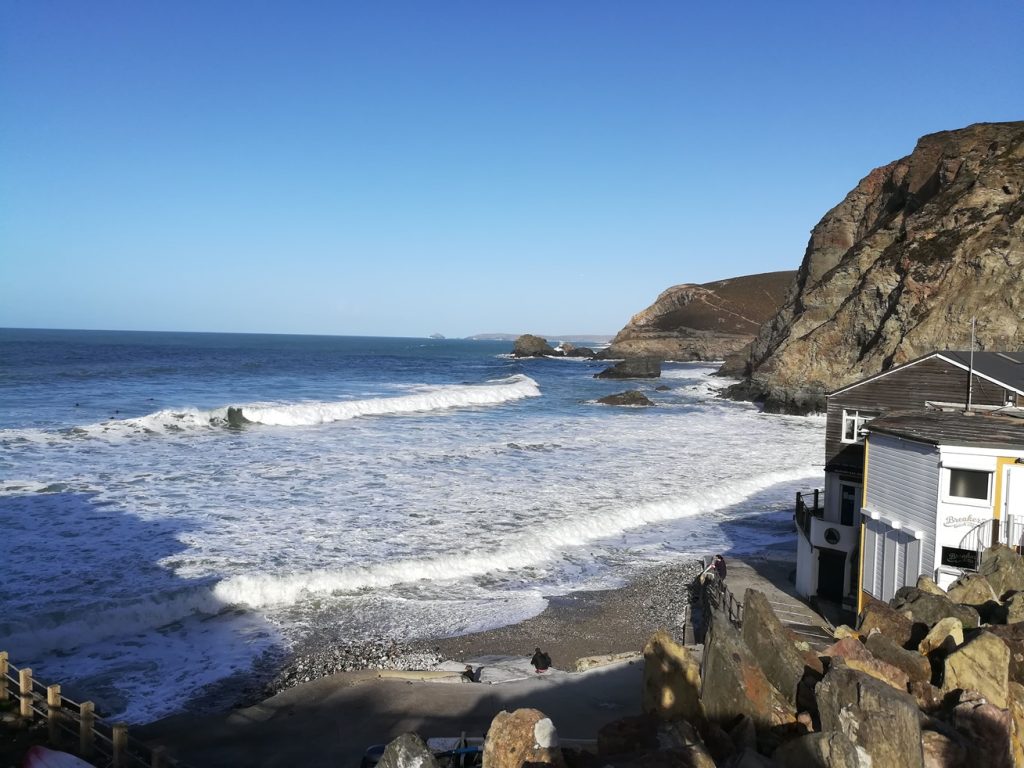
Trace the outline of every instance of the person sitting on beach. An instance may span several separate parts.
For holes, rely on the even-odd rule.
[[[538,646],[531,660],[531,664],[535,667],[536,672],[539,673],[546,671],[551,665],[551,658],[546,652],[542,652]]]
[[[720,553],[713,558],[713,566],[716,574],[720,580],[724,581],[726,577],[727,569],[724,558]]]
[[[472,683],[474,682],[478,682],[477,678],[472,666],[467,664],[464,671],[461,673],[461,677],[468,682]]]

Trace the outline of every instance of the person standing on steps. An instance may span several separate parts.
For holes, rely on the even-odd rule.
[[[726,579],[727,569],[724,557],[720,554],[714,556],[712,565],[717,576],[722,582]]]

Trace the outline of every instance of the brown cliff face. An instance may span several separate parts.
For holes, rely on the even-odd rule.
[[[733,388],[733,395],[764,400],[767,410],[797,412],[822,408],[825,392],[936,350],[969,346],[972,316],[977,319],[977,349],[1018,350],[1024,346],[1024,122],[975,125],[922,137],[911,155],[873,171],[814,227],[804,258],[784,307],[761,329],[741,370],[747,381]]]
[[[627,358],[648,357],[669,360],[720,360],[743,349],[751,342],[761,325],[778,310],[796,273],[791,270],[740,277],[697,285],[685,284],[674,286],[663,292],[651,306],[635,315],[613,340],[606,356]]]

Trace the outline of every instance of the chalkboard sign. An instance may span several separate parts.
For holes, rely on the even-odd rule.
[[[950,547],[942,547],[941,552],[941,564],[958,568],[976,570],[977,568],[977,552],[974,550],[963,549]]]

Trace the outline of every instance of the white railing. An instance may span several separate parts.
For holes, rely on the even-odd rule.
[[[992,545],[993,537],[993,524],[998,522],[998,542],[1019,550],[1024,547],[1024,516],[1018,515],[1007,515],[1005,519],[997,521],[993,520],[987,520],[970,529],[961,540],[959,548],[977,551],[979,564],[983,552]]]

